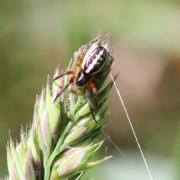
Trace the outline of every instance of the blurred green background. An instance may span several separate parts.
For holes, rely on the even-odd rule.
[[[33,106],[36,94],[39,93],[43,85],[45,85],[47,74],[52,75],[56,66],[59,64],[64,70],[75,50],[96,36],[98,32],[108,33],[114,50],[115,62],[112,69],[113,73],[120,73],[117,83],[120,88],[131,117],[138,136],[153,175],[155,180],[180,180],[180,127],[179,123],[180,117],[180,4],[179,0],[154,0],[150,1],[144,0],[127,0],[71,1],[69,0],[65,1],[55,0],[51,1],[43,0],[1,0],[0,3],[0,158],[0,176],[4,176],[7,172],[6,167],[6,144],[10,134],[14,140],[19,138],[19,131],[21,126],[31,122],[33,113]],[[107,142],[105,146],[108,151],[103,151],[101,156],[113,154],[114,158],[100,166],[89,171],[84,179],[123,180],[146,180],[148,177],[136,144],[121,106],[116,93],[113,88],[110,101],[110,109],[111,113],[107,125],[107,131],[111,136],[113,140],[124,152],[131,165]]]

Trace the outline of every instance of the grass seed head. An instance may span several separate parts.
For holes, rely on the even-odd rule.
[[[93,118],[85,93],[85,88],[79,89],[73,85],[69,86],[65,92],[55,101],[54,100],[58,92],[61,91],[69,80],[68,76],[52,81],[48,75],[46,88],[43,88],[40,96],[37,96],[34,108],[34,115],[32,125],[26,133],[21,133],[21,141],[15,145],[11,139],[7,147],[8,179],[12,180],[16,179],[29,179],[33,180],[38,179],[43,179],[47,180],[52,179],[69,179],[80,176],[85,170],[102,162],[108,158],[106,157],[100,160],[92,161],[91,158],[102,145],[100,138],[102,134],[101,128],[105,122],[105,118],[108,108],[107,100],[112,86],[112,81],[107,86],[103,87],[103,85],[110,71],[113,60],[107,44],[105,43],[99,37],[87,44],[82,46],[78,51],[74,53],[74,56],[69,65],[68,70],[72,70],[76,71],[76,66],[78,62],[79,58],[83,58],[88,49],[92,46],[103,46],[108,52],[108,56],[102,70],[95,75],[94,82],[97,86],[97,94],[96,98],[91,92],[90,97],[93,108],[96,121]],[[55,78],[61,74],[59,68],[57,68],[54,75]]]

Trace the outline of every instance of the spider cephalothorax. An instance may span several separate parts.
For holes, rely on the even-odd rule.
[[[93,80],[96,79],[96,75],[101,71],[106,63],[108,56],[108,49],[106,44],[103,44],[99,38],[96,38],[95,40],[90,43],[89,44],[89,45],[82,50],[82,54],[77,58],[76,69],[77,70],[70,70],[65,73],[58,76],[54,78],[54,80],[58,79],[66,75],[70,75],[70,79],[66,86],[58,93],[55,99],[56,100],[69,85],[73,83],[73,84],[77,84],[75,85],[80,88],[84,86],[86,86],[86,97],[89,97],[91,89],[96,96],[97,93],[96,86]]]

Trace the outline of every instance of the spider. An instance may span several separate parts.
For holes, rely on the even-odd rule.
[[[77,84],[75,85],[79,88],[86,86],[86,97],[88,101],[88,105],[90,103],[89,98],[90,100],[90,93],[92,90],[95,96],[97,95],[97,89],[95,84],[93,81],[95,78],[96,74],[100,72],[106,63],[106,61],[108,57],[108,53],[107,46],[105,45],[100,44],[100,38],[99,40],[98,38],[93,41],[92,42],[84,53],[81,54],[78,58],[79,62],[76,65],[77,71],[71,70],[68,71],[54,78],[54,80],[61,78],[66,75],[70,76],[69,82],[67,84],[56,96],[54,100],[55,102],[57,98],[60,97],[63,92],[72,84]],[[90,107],[91,111],[93,110]]]

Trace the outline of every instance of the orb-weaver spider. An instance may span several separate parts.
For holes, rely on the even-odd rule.
[[[80,88],[84,86],[85,84],[87,87],[86,92],[86,96],[89,97],[89,94],[92,89],[95,96],[96,94],[97,96],[97,91],[95,83],[94,84],[93,80],[98,72],[102,69],[106,62],[108,55],[108,53],[107,46],[99,45],[99,43],[100,39],[96,39],[91,43],[89,48],[84,50],[86,52],[79,57],[78,62],[76,65],[77,69],[77,71],[72,70],[68,70],[68,71],[54,78],[53,80],[57,80],[57,79],[61,78],[66,75],[70,76],[70,79],[68,83],[56,96],[54,100],[55,101],[71,84],[76,84],[76,86]]]
[[[108,49],[106,44],[104,45],[100,43],[100,40],[101,39],[97,38],[89,44],[89,47],[84,48],[78,58],[78,63],[76,63],[76,67],[77,69],[76,71],[72,70],[69,70],[63,74],[60,75],[54,78],[54,80],[61,78],[66,75],[70,76],[69,82],[67,84],[56,96],[54,100],[55,101],[71,84],[76,84],[77,87],[80,88],[84,87],[86,84],[86,97],[90,106],[91,111],[94,119],[96,121],[94,116],[90,99],[90,95],[91,89],[96,97],[97,93],[97,89],[95,84],[92,80],[96,78],[96,74],[100,72],[106,63],[109,54]]]

